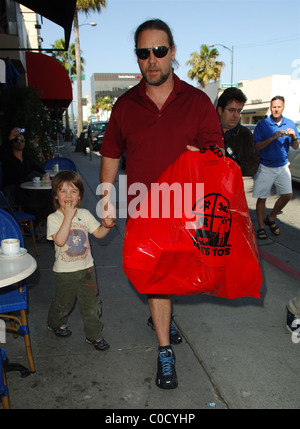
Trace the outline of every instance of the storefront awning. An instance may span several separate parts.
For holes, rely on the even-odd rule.
[[[35,0],[14,0],[30,9],[64,28],[65,34],[65,46],[66,50],[68,49],[72,27],[73,20],[76,6],[76,0],[53,0],[49,1]]]
[[[268,110],[270,106],[270,102],[268,100],[267,102],[253,103],[245,104],[243,109],[243,113],[247,113],[250,111],[264,110]]]
[[[72,86],[68,74],[61,64],[56,59],[44,54],[40,53],[26,52],[27,75],[28,81],[28,86],[37,89],[40,97],[44,104],[49,108],[53,108],[57,107],[64,108],[68,107],[72,100]]]

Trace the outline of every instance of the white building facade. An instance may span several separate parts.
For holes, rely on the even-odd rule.
[[[241,123],[246,124],[255,124],[266,117],[270,115],[270,102],[273,97],[279,95],[284,97],[285,101],[285,106],[284,115],[295,122],[300,122],[300,79],[292,79],[292,75],[272,75],[270,76],[264,77],[252,80],[242,80],[237,82],[236,86],[243,91],[247,98],[247,101],[244,106],[241,116]],[[206,87],[206,92],[213,102],[216,106],[216,100],[222,93],[225,85],[220,82],[208,84]]]

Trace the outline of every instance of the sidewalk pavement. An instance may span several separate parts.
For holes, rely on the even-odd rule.
[[[146,296],[138,294],[128,281],[122,269],[122,249],[125,226],[124,219],[118,220],[116,226],[104,240],[98,240],[90,236],[103,306],[102,320],[104,324],[104,335],[111,347],[107,352],[99,352],[86,343],[80,314],[77,307],[71,315],[68,323],[74,334],[69,338],[59,338],[47,330],[46,322],[49,305],[53,295],[52,268],[54,257],[53,245],[42,237],[38,244],[40,255],[37,259],[38,269],[28,280],[29,304],[29,322],[32,346],[37,372],[23,379],[18,372],[6,373],[12,409],[106,409],[107,414],[112,414],[113,410],[182,410],[215,409],[285,409],[300,408],[300,389],[298,376],[300,367],[299,350],[300,345],[294,343],[285,326],[287,301],[297,294],[300,284],[299,265],[299,200],[291,202],[289,208],[280,218],[282,235],[259,245],[264,282],[261,289],[262,299],[246,298],[230,300],[203,295],[183,296],[174,297],[175,322],[183,335],[183,343],[174,346],[179,384],[177,389],[166,391],[156,387],[155,382],[157,363],[157,341],[155,333],[146,325],[149,314]],[[83,207],[89,209],[95,216],[97,202],[96,189],[99,182],[99,168],[102,157],[93,153],[91,158],[75,151],[75,147],[66,142],[60,154],[72,158],[85,182],[85,195]],[[27,365],[23,339],[13,339],[12,334],[7,334],[7,342],[4,346],[10,361]],[[254,213],[255,203],[251,196],[252,179],[245,179],[245,188],[251,216],[255,227]],[[28,251],[34,256],[34,251],[28,239]]]

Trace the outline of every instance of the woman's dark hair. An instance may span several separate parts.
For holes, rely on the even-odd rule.
[[[143,31],[148,30],[159,30],[163,31],[167,34],[168,38],[169,46],[172,47],[175,45],[172,33],[169,27],[166,23],[159,19],[153,19],[145,22],[140,25],[137,29],[134,36],[135,46],[136,49],[139,36]]]

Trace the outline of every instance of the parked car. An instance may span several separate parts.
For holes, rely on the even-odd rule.
[[[93,122],[88,125],[88,136],[91,140],[91,144],[92,150],[100,150],[103,140],[105,133],[107,127],[108,121],[95,121],[97,122]]]
[[[293,181],[298,182],[300,183],[300,149],[295,150],[292,148],[290,148],[289,151],[289,159],[290,165],[289,165]]]
[[[289,157],[291,176],[292,174],[292,180],[300,183],[300,148],[296,149],[290,148],[289,153]],[[300,133],[300,122],[296,122],[295,124],[297,128],[299,133]]]
[[[89,145],[87,129],[84,129],[81,133],[79,138],[77,138],[76,143],[76,147],[75,152],[82,152],[86,153],[86,148],[90,146]]]

